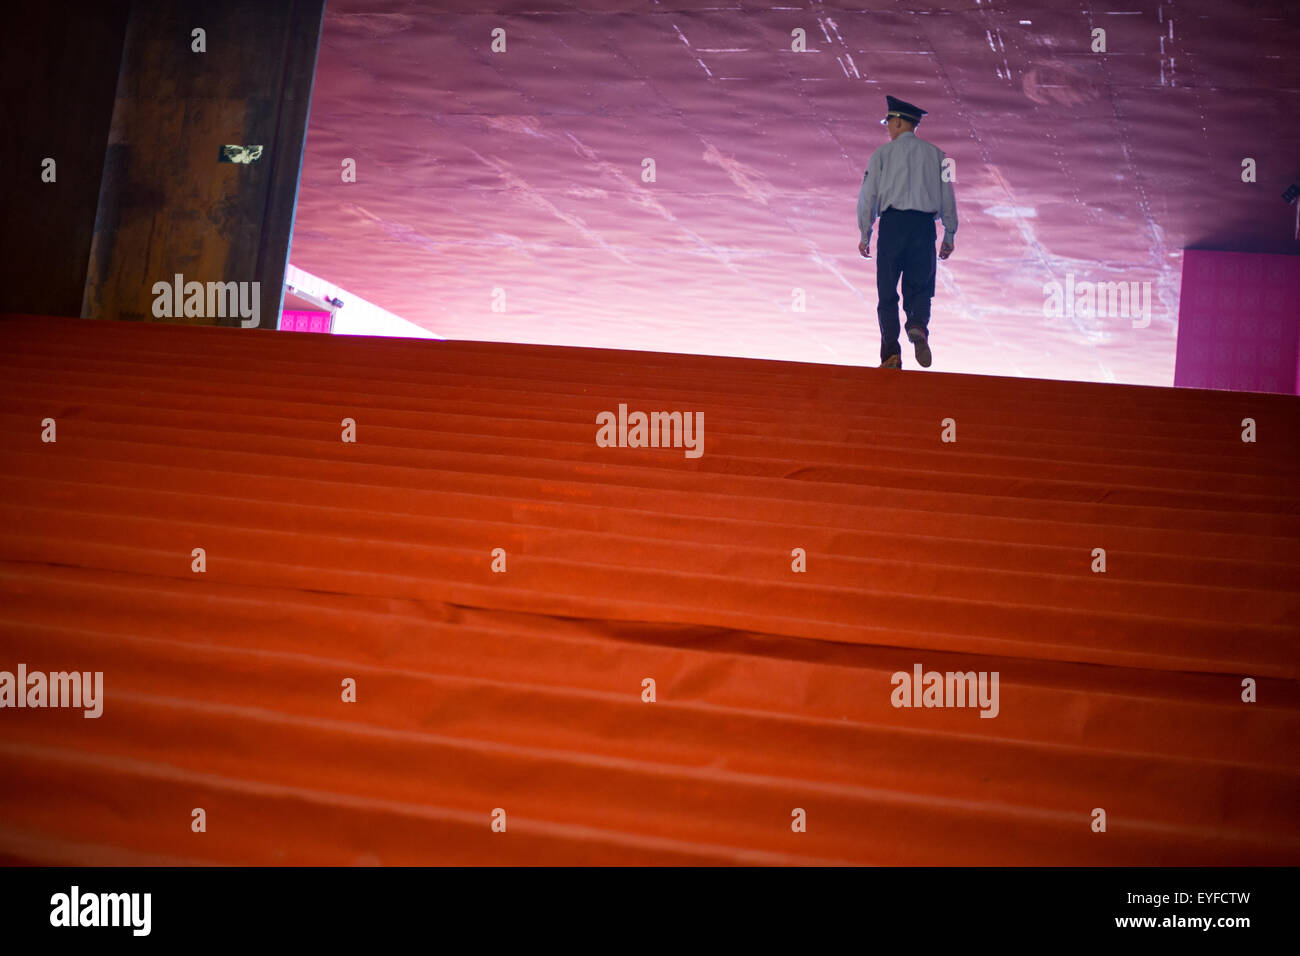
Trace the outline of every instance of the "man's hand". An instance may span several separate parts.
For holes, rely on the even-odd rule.
[[[858,245],[858,249],[861,256],[868,259],[871,258],[869,251],[869,240],[862,240]]]
[[[942,242],[938,255],[940,259],[946,259],[951,255],[954,250],[954,245],[950,242]]]

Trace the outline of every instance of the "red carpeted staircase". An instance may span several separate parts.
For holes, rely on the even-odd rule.
[[[517,345],[353,338],[137,323],[8,316],[0,329],[0,671],[103,671],[103,716],[52,708],[0,709],[0,859],[36,863],[406,864],[858,863],[879,864],[1300,864],[1300,398]],[[627,410],[703,412],[703,450],[597,446],[597,415]],[[998,708],[894,707],[894,674],[998,673]],[[1244,418],[1255,420],[1256,442],[1242,442]]]

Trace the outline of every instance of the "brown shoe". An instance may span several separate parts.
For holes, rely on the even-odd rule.
[[[897,353],[892,355],[881,363],[880,368],[884,368],[901,369],[901,356]]]
[[[928,344],[928,338],[925,332],[918,328],[912,328],[907,330],[908,337],[915,346],[915,356],[919,365],[928,368],[932,363],[932,354]]]

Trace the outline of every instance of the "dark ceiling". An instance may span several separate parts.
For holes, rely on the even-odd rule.
[[[1295,253],[1296,213],[1279,196],[1300,174],[1298,20],[1287,3],[1129,2],[1102,5],[959,2],[753,4],[608,2],[502,4],[485,14],[474,4],[329,0],[318,66],[291,258],[298,265],[444,337],[709,353],[844,364],[877,364],[874,264],[857,256],[856,197],[868,157],[887,137],[879,123],[887,91],[931,111],[918,132],[956,160],[957,252],[939,271],[932,330],[936,370],[1171,385],[1183,248]],[[1150,283],[1150,319],[1045,314],[1045,283],[1074,281]],[[357,183],[340,181],[345,157],[357,162]],[[1245,158],[1255,159],[1258,182],[1241,182]],[[1091,52],[1095,28],[1106,30],[1106,53]],[[806,31],[806,53],[790,50],[795,28]],[[495,28],[505,30],[506,52],[490,51]],[[644,159],[654,160],[657,181],[642,182]]]

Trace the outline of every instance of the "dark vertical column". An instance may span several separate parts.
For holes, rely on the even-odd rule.
[[[131,8],[81,314],[88,317],[169,321],[196,324],[241,325],[241,314],[217,315],[208,296],[198,314],[186,314],[184,299],[159,302],[156,283],[221,283],[260,283],[259,328],[274,328],[281,296],[325,0],[268,3],[263,0],[136,0]],[[221,162],[224,146],[261,146],[261,157],[250,163]],[[203,52],[196,52],[194,30],[203,30]],[[170,315],[156,316],[154,306],[170,307]]]
[[[274,328],[282,306],[285,276],[292,234],[316,64],[323,25],[324,0],[294,0],[286,35],[282,59],[280,92],[275,101],[274,135],[270,158],[270,187],[265,208],[256,266],[258,274],[267,277],[261,285],[263,327]]]
[[[0,59],[0,128],[0,182],[0,311],[69,316],[79,315],[129,7],[128,0],[52,0],[14,5],[4,12],[4,52]],[[43,181],[43,162],[53,159],[53,182]]]

